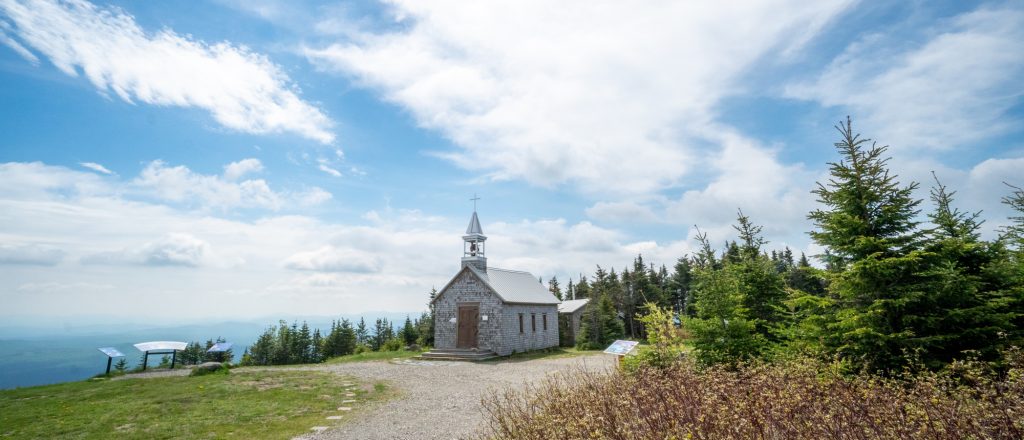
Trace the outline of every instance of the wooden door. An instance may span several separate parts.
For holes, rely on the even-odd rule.
[[[457,342],[456,347],[466,349],[478,347],[478,335],[479,305],[460,305],[458,308],[458,321]]]

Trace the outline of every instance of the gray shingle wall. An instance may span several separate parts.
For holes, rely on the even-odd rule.
[[[507,304],[504,307],[503,328],[505,335],[499,354],[503,355],[558,346],[559,341],[558,334],[558,320],[557,305],[529,305]],[[519,313],[523,313],[523,333],[519,331]],[[547,314],[548,327],[546,332],[543,328],[543,314]],[[536,332],[531,325],[531,315],[536,315]]]
[[[478,347],[482,350],[490,349],[500,354],[501,339],[500,335],[501,319],[503,304],[497,296],[480,280],[474,275],[468,271],[463,273],[441,292],[439,297],[435,304],[435,347],[441,349],[456,348],[457,324],[450,321],[457,316],[458,303],[479,303],[481,320],[478,324]],[[487,321],[482,320],[486,314]]]

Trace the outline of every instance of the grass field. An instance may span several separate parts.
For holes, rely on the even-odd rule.
[[[399,358],[408,358],[420,355],[423,352],[402,350],[400,351],[366,352],[364,353],[340,356],[328,359],[325,363],[329,364],[355,362],[370,361],[384,361]]]
[[[382,384],[363,384],[352,378],[322,372],[248,369],[198,377],[168,377],[164,378],[84,381],[0,391],[0,438],[276,438],[288,438],[307,432],[314,426],[333,426],[343,422],[362,408],[389,397],[391,392]],[[355,397],[346,397],[345,382],[354,384]],[[338,412],[338,406],[351,406],[352,412]],[[325,420],[332,415],[342,415],[342,420]],[[357,403],[342,403],[353,398]]]

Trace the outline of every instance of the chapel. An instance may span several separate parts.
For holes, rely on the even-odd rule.
[[[463,239],[463,253],[460,270],[438,293],[433,300],[435,332],[435,346],[432,351],[424,354],[424,358],[480,359],[559,346],[558,306],[560,301],[529,272],[488,267],[485,246],[486,239],[475,208]]]

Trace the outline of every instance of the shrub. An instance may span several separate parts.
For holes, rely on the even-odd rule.
[[[393,338],[388,340],[381,346],[380,351],[399,351],[403,349],[404,345],[404,340],[397,338]]]
[[[644,369],[636,374],[613,374],[576,371],[550,376],[544,381],[518,390],[491,393],[482,400],[489,421],[483,438],[520,440],[562,438],[681,439],[760,438],[813,439],[916,438],[1022,438],[1024,434],[1024,382],[1024,357],[1017,349],[1006,356],[1011,360],[1000,375],[981,362],[957,362],[940,373],[927,372],[909,379],[895,379],[869,375],[843,376],[835,366],[807,360],[778,364],[741,365],[734,369],[719,367],[700,368],[688,359],[664,369]]]
[[[359,354],[373,351],[371,347],[368,345],[364,344],[360,344],[358,345],[357,345],[354,351],[355,354]]]

